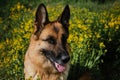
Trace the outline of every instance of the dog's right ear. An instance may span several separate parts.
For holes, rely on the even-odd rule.
[[[42,28],[45,24],[49,22],[47,10],[44,4],[40,4],[37,9],[35,16],[35,26],[36,30],[38,30]]]
[[[41,29],[42,28],[46,25],[44,24],[47,24],[49,22],[47,10],[44,4],[40,4],[37,9],[35,16],[35,26],[34,24],[35,27],[34,32],[35,36]]]

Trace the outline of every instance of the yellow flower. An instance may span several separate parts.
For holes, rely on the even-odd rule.
[[[114,22],[110,22],[110,23],[107,24],[112,28],[114,27]]]
[[[106,30],[108,27],[108,25],[106,23],[104,27]]]
[[[88,34],[88,37],[91,38],[93,36],[90,34]]]
[[[99,33],[97,33],[96,36],[98,38],[100,38],[101,37]]]
[[[25,8],[24,7],[24,5],[21,5],[21,9]]]
[[[73,39],[73,41],[75,41],[76,44],[78,42],[78,38],[79,37],[75,36],[71,39]]]
[[[111,37],[110,39],[109,37],[108,41],[112,41]]]
[[[105,49],[105,54],[107,51],[107,49]]]
[[[18,31],[15,27],[13,30],[15,33],[18,32]]]
[[[6,43],[9,43],[9,39],[7,37],[6,39]]]
[[[79,22],[78,27],[79,28],[81,28],[81,24]]]
[[[73,36],[74,35],[70,34],[68,40],[68,42],[71,42],[73,40]]]
[[[89,28],[88,27],[84,25],[83,27],[83,31],[84,29],[85,31]]]
[[[19,1],[16,7],[18,11],[19,10],[20,10],[21,5],[20,5]]]
[[[100,48],[105,48],[105,46],[103,42],[100,42],[99,44]]]
[[[3,44],[0,43],[0,49],[2,49],[4,47]]]
[[[115,28],[117,31],[119,28],[118,24]]]
[[[78,48],[82,48],[83,46],[83,44],[78,44],[78,46],[77,44]]]
[[[88,35],[86,34],[84,34],[84,38],[88,38]]]
[[[79,41],[82,42],[83,41],[83,37],[79,37]]]

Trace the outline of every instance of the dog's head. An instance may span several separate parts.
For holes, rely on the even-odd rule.
[[[47,59],[51,62],[55,69],[59,72],[64,72],[66,67],[66,64],[69,62],[70,58],[67,47],[67,39],[69,35],[68,27],[69,25],[70,14],[70,10],[68,4],[64,9],[64,10],[61,15],[56,19],[58,20],[53,21],[49,21],[47,10],[44,4],[40,4],[37,10],[36,14],[35,23],[35,27],[33,35],[33,40],[32,38],[33,43],[34,43],[39,46],[38,47],[39,51],[42,52],[42,53],[46,58]]]

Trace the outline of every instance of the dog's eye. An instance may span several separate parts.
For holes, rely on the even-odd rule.
[[[48,38],[43,41],[46,41],[51,44],[54,44],[55,46],[56,42],[56,41],[54,37],[52,36],[48,36]]]
[[[50,38],[46,40],[51,44],[56,44],[56,43],[55,39]]]
[[[46,39],[42,39],[42,40],[47,42],[51,44],[55,44],[54,45],[56,44],[56,39],[52,36],[49,35]]]

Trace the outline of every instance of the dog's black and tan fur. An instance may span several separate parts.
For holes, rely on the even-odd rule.
[[[24,71],[25,75],[25,79],[29,79],[30,78],[32,80],[36,80],[39,76],[40,80],[66,80],[67,78],[68,73],[69,69],[69,63],[70,57],[68,51],[67,39],[69,35],[68,26],[69,26],[70,10],[68,5],[67,5],[62,13],[58,18],[57,20],[50,22],[49,20],[47,11],[45,6],[43,5],[45,4],[40,4],[38,8],[36,13],[35,24],[35,28],[33,34],[31,35],[30,44],[25,56],[24,67],[25,65]]]

